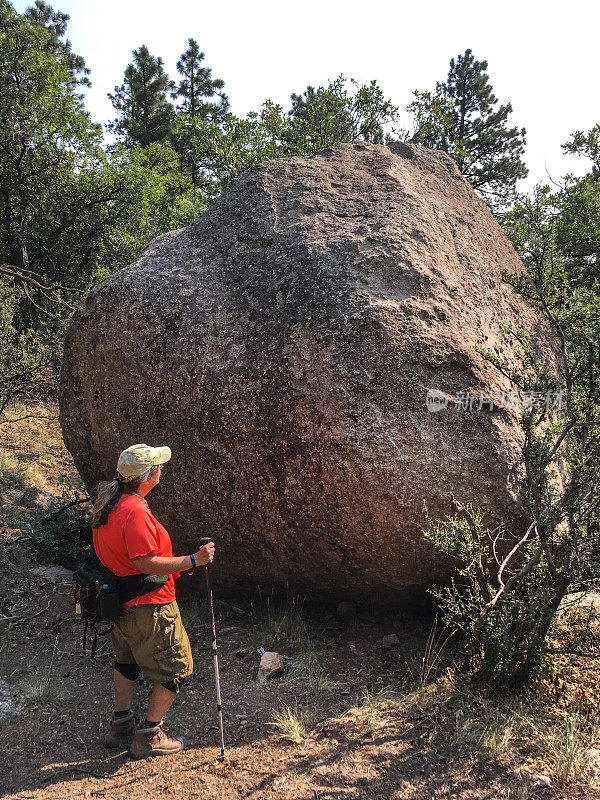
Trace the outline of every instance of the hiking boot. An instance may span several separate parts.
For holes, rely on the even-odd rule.
[[[184,749],[187,743],[184,737],[170,737],[167,733],[168,729],[162,722],[154,727],[143,727],[138,729],[135,733],[129,752],[132,757],[137,759],[146,758],[156,755],[166,755],[179,752]]]
[[[109,730],[103,738],[103,742],[106,747],[113,749],[124,747],[132,742],[136,729],[136,722],[133,712],[127,716],[115,719],[114,714],[109,723]]]

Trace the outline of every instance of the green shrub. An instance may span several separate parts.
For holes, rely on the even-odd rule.
[[[37,324],[24,326],[19,320],[20,305],[22,301],[21,293],[9,282],[0,278],[0,374],[2,378],[0,385],[0,416],[11,403],[20,398],[31,396],[44,373],[56,357],[59,347],[60,334],[59,330],[60,322],[57,318],[50,321],[41,321]]]
[[[83,555],[84,544],[79,537],[79,528],[82,522],[73,515],[68,516],[63,515],[54,521],[36,524],[30,528],[30,541],[34,551],[36,559],[42,562],[60,565],[70,569],[74,568]]]
[[[478,678],[491,690],[517,690],[541,672],[547,634],[554,615],[547,564],[541,561],[528,572],[527,579],[516,584],[514,590],[503,593],[498,602],[492,602],[498,588],[493,577],[495,564],[490,551],[493,535],[484,523],[482,512],[468,504],[457,504],[461,510],[454,516],[448,515],[437,521],[431,521],[423,535],[439,549],[457,558],[462,565],[458,571],[462,579],[459,583],[453,578],[449,586],[435,587],[429,591],[438,601],[445,625],[461,634],[467,660],[476,663]],[[522,550],[525,561],[533,556],[534,541]]]

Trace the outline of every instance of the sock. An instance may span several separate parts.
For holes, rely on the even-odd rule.
[[[127,717],[131,715],[131,709],[127,709],[129,710],[119,711],[115,711],[114,714],[114,719],[116,720],[121,719]]]
[[[147,728],[152,728],[156,727],[160,724],[160,720],[155,722],[156,721],[151,721],[147,719],[144,722],[142,727]]]

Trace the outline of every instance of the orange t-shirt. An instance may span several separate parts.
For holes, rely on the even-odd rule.
[[[165,528],[153,515],[145,499],[137,495],[124,494],[111,511],[105,524],[93,530],[93,542],[95,551],[102,564],[118,576],[142,574],[133,564],[133,560],[151,554],[164,557],[173,557],[170,535]],[[174,579],[179,577],[180,573],[170,574],[168,581],[161,587],[141,596],[128,601],[125,605],[129,607],[141,604],[167,604],[175,600],[175,590]]]

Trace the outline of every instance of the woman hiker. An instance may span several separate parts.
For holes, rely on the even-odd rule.
[[[163,464],[171,458],[170,448],[136,444],[122,451],[117,464],[117,479],[99,484],[92,521],[94,549],[103,565],[119,576],[142,574],[168,577],[157,580],[157,588],[124,604],[111,632],[111,639],[115,655],[114,672],[115,710],[103,743],[110,747],[121,747],[131,742],[130,753],[135,759],[182,751],[186,743],[184,737],[170,737],[162,720],[175,699],[185,678],[193,672],[193,662],[189,639],[182,622],[175,596],[175,581],[181,571],[212,562],[215,546],[211,541],[193,554],[174,557],[169,533],[153,515],[145,498],[159,482]],[[142,668],[154,683],[145,721],[137,728],[131,706],[134,685]]]

